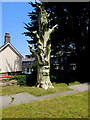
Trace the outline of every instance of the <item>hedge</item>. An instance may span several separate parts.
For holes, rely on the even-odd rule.
[[[12,80],[14,80],[12,79],[17,80],[17,84],[20,85],[26,85],[26,75],[17,75],[13,76],[7,79]]]

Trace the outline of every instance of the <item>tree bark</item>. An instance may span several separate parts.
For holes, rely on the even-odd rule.
[[[52,85],[51,81],[50,80],[50,66],[38,66],[37,71],[37,87],[40,87],[46,89],[50,88],[54,88]]]
[[[49,27],[49,21],[48,19],[49,15],[44,8],[45,7],[39,6],[37,6],[40,10],[38,18],[39,32],[39,34],[37,31],[33,31],[33,32],[36,36],[38,38],[37,45],[37,53],[32,46],[28,46],[30,47],[30,50],[35,57],[37,61],[37,65],[38,63],[37,68],[37,87],[40,87],[46,89],[51,88],[55,88],[52,85],[51,81],[50,80],[50,55],[51,49],[50,36],[52,32],[54,32],[58,25],[56,24],[51,30]]]

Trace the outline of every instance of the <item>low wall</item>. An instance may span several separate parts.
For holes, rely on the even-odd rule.
[[[4,76],[8,76],[8,73],[0,73],[0,77]]]
[[[15,80],[0,80],[0,86],[4,87],[5,86],[17,85],[17,81]]]

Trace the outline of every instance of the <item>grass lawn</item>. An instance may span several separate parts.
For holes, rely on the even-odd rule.
[[[41,96],[53,93],[67,91],[67,90],[71,90],[72,89],[68,88],[67,89],[68,85],[64,83],[58,83],[60,84],[53,83],[54,89],[51,89],[45,90],[41,88],[38,88],[34,86],[31,87],[27,86],[18,86],[20,85],[8,86],[2,87],[2,92],[1,90],[0,95],[8,95],[15,94],[23,92],[27,92],[33,95],[37,96]],[[78,82],[73,82],[75,83],[71,83],[74,84],[78,84]]]
[[[29,103],[22,104],[4,108],[2,110],[2,117],[5,118],[88,118],[88,93],[86,90],[85,92],[81,92],[68,95],[61,96],[50,98],[44,99]]]

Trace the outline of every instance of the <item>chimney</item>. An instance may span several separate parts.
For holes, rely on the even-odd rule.
[[[5,33],[5,39],[4,44],[10,43],[10,34],[9,33]]]

